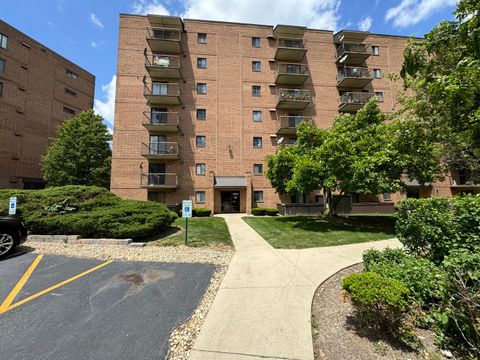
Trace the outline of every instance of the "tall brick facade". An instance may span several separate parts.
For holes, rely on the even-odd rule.
[[[387,78],[387,73],[400,71],[407,38],[353,31],[332,32],[293,26],[269,26],[184,19],[165,16],[142,16],[122,14],[120,18],[111,190],[124,198],[160,201],[170,205],[178,204],[184,199],[191,199],[196,207],[207,207],[217,212],[237,210],[249,212],[254,206],[275,207],[278,202],[291,202],[289,196],[279,196],[264,175],[266,169],[265,156],[294,141],[297,123],[301,120],[313,121],[317,127],[329,128],[340,111],[356,111],[373,95],[381,98],[380,106],[383,111],[392,112],[394,105],[394,86]],[[312,203],[318,199],[312,193],[305,200]]]
[[[91,74],[4,22],[0,20],[0,183],[0,188],[36,188],[45,186],[40,169],[40,157],[45,153],[51,138],[55,136],[57,125],[74,114],[93,107],[95,77]]]

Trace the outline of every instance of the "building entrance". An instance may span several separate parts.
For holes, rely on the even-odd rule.
[[[236,191],[231,191],[233,192],[221,192],[221,212],[224,213],[236,213],[240,212],[240,192]]]

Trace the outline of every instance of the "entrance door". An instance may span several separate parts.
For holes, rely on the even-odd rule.
[[[236,191],[232,192],[221,192],[221,212],[223,213],[236,212],[240,212],[240,192]]]
[[[165,177],[166,167],[165,163],[149,163],[148,185],[151,186],[156,186],[165,185]]]
[[[150,154],[155,155],[159,155],[167,153],[166,148],[166,142],[167,138],[166,135],[150,135]]]

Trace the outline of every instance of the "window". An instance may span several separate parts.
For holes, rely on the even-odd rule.
[[[260,96],[261,94],[261,86],[257,85],[253,85],[252,88],[252,95],[255,96]]]
[[[253,137],[253,147],[256,148],[262,148],[262,137]]]
[[[258,202],[262,202],[264,201],[263,198],[263,191],[254,191],[254,196],[255,202],[260,203]]]
[[[381,73],[381,69],[373,69],[373,72],[374,78],[379,79],[382,77]]]
[[[65,93],[71,96],[72,96],[76,97],[77,95],[78,94],[74,91],[70,89],[66,88],[65,89]]]
[[[262,111],[253,111],[252,115],[253,117],[253,121],[257,122],[261,122],[262,120]]]
[[[392,201],[391,196],[391,194],[389,193],[384,193],[383,196],[383,200],[386,201]]]
[[[205,203],[205,191],[197,191],[195,194],[195,199],[196,203]]]
[[[200,135],[198,136],[196,136],[196,145],[197,147],[201,147],[202,148],[206,146],[206,136]]]
[[[260,47],[260,38],[258,37],[252,37],[252,46],[255,47]]]
[[[78,78],[78,74],[68,69],[66,69],[66,74],[74,79],[77,79]]]
[[[197,58],[197,68],[206,69],[207,67],[207,59],[205,58]]]
[[[197,42],[200,44],[205,44],[207,41],[207,34],[205,33],[198,33],[197,36]]]
[[[259,61],[252,61],[252,71],[256,72],[260,72],[261,70],[261,62]]]
[[[63,109],[64,112],[72,115],[75,115],[76,111],[75,113],[75,110],[72,109],[64,106]]]
[[[205,120],[206,118],[206,109],[197,109],[196,112],[196,116],[197,120]]]
[[[206,171],[206,165],[203,163],[200,163],[196,164],[196,174],[199,175],[205,175]]]
[[[205,83],[197,83],[197,94],[206,94],[207,90],[207,84]]]
[[[378,46],[373,46],[371,47],[372,51],[372,55],[377,56],[381,55],[380,54],[380,47]]]
[[[148,192],[147,198],[149,202],[150,201],[164,203],[165,203],[165,193],[163,192]]]
[[[263,164],[254,164],[254,175],[263,175]]]
[[[0,97],[3,96],[3,84],[4,83],[0,82]]]
[[[1,58],[0,59],[0,73],[4,73],[5,71],[6,64],[6,60]]]
[[[8,37],[5,35],[1,33],[0,34],[0,47],[6,49],[7,49],[8,45]]]
[[[383,92],[375,92],[375,95],[379,102],[382,102],[384,99]]]

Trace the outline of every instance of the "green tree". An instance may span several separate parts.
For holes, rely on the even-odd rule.
[[[480,2],[476,0],[460,0],[457,6],[455,21],[442,21],[420,41],[410,41],[404,53],[404,64],[401,72],[404,82],[405,88],[410,90],[400,100],[404,117],[415,121],[431,132],[427,136],[442,147],[443,161],[447,167],[455,169],[470,169],[473,181],[480,181]]]
[[[57,136],[50,145],[46,155],[41,158],[42,174],[51,186],[78,185],[94,185],[109,188],[110,178],[111,151],[109,143],[111,136],[103,122],[103,118],[91,110],[82,112],[78,115],[69,119],[58,127]]]

